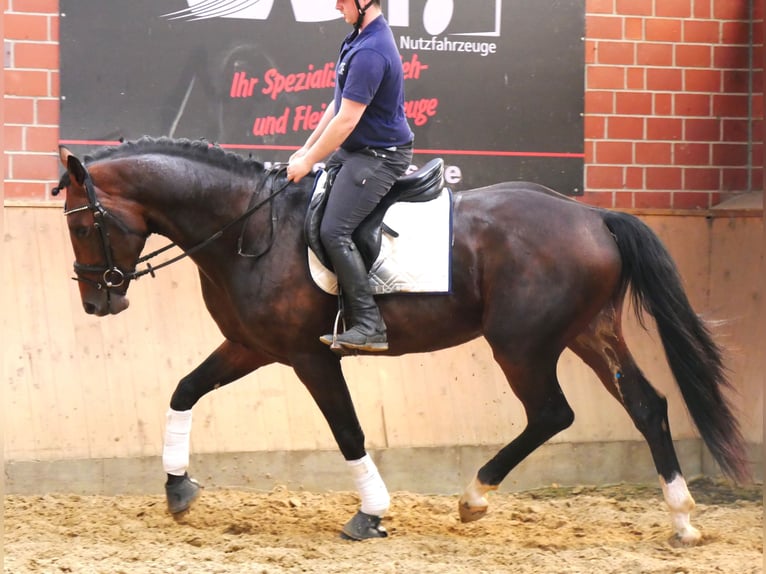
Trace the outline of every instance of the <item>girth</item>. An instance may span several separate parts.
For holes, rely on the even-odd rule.
[[[442,158],[435,158],[420,169],[399,179],[371,213],[366,217],[353,234],[352,238],[369,270],[380,253],[384,228],[383,219],[390,206],[397,202],[425,202],[433,200],[439,196],[444,185],[444,162]],[[309,204],[304,225],[304,240],[314,252],[322,264],[330,270],[332,267],[321,243],[319,235],[321,220],[337,170],[330,170],[327,174],[325,190],[317,190],[316,186],[320,181],[320,173],[315,181],[315,189]],[[395,237],[397,232],[386,227],[385,231]]]

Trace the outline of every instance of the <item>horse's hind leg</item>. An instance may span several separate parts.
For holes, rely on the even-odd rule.
[[[514,358],[520,355],[537,356],[534,352],[521,351],[514,356],[490,341],[494,351],[495,358],[504,372],[512,389],[524,406],[527,418],[527,425],[520,435],[498,452],[494,457],[481,467],[459,500],[459,511],[462,522],[478,520],[486,514],[488,505],[485,495],[490,491],[496,489],[509,472],[531,453],[554,435],[570,426],[574,419],[574,414],[562,392],[556,375],[557,353],[534,360]]]
[[[699,531],[690,524],[690,515],[695,503],[689,492],[673,445],[667,413],[667,401],[648,382],[630,354],[621,331],[621,312],[619,308],[607,307],[595,318],[586,331],[580,334],[569,348],[594,370],[605,387],[623,406],[647,442],[656,467],[666,503],[669,507],[677,541],[686,545],[693,545],[701,539]]]

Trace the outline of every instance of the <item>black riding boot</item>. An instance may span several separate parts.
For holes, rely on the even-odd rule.
[[[346,318],[351,324],[347,330],[336,337],[336,342],[343,347],[357,350],[374,352],[386,351],[388,347],[385,325],[368,283],[368,274],[363,260],[354,244],[327,251],[335,271],[347,313]],[[321,341],[329,346],[333,344],[333,333],[320,337]]]

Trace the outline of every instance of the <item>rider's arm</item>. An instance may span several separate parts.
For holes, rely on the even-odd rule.
[[[307,161],[313,164],[322,160],[334,151],[347,139],[358,123],[366,109],[367,105],[342,97],[340,109],[332,117],[316,139],[310,145],[306,154]],[[327,117],[326,112],[321,121]],[[321,123],[315,133],[320,129]]]
[[[315,142],[317,141],[335,115],[335,105],[334,100],[329,102],[319,123],[310,135],[302,147],[291,155],[290,160],[304,156]]]
[[[287,175],[289,179],[297,183],[310,172],[313,165],[321,161],[335,150],[346,140],[358,123],[368,105],[342,97],[340,109],[329,120],[326,126],[320,132],[321,122],[328,116],[326,112],[314,133],[319,134],[308,149],[302,148],[291,157],[287,167]]]

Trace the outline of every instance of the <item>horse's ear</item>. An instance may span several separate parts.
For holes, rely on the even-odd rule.
[[[68,157],[74,154],[63,145],[59,145],[59,155],[60,161],[63,167],[67,168]]]
[[[70,177],[80,185],[83,185],[86,175],[86,170],[78,158],[70,152],[66,160],[66,164],[67,170],[70,175]]]

